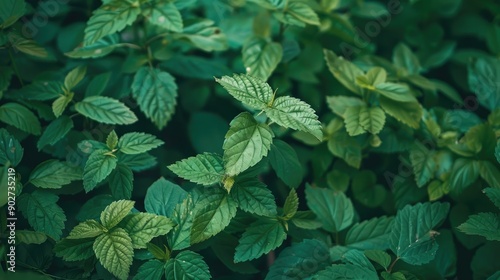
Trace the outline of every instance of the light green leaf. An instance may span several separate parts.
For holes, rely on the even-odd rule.
[[[74,127],[73,120],[67,116],[61,116],[53,121],[46,127],[38,141],[37,146],[39,152],[47,145],[53,145],[55,144],[64,137],[65,137],[68,132]]]
[[[85,116],[101,123],[110,124],[130,124],[134,123],[138,120],[136,116],[129,108],[119,101],[115,99],[109,97],[99,96],[90,96],[79,102],[75,104],[76,111]]]
[[[417,102],[416,98],[414,97],[410,91],[410,88],[406,85],[387,82],[379,84],[375,87],[375,91],[380,94],[392,100],[402,102]]]
[[[119,279],[123,280],[128,278],[129,273],[133,260],[133,250],[131,238],[127,235],[126,231],[120,228],[117,228],[112,231],[101,235],[96,239],[93,245],[93,249],[98,260],[106,269]]]
[[[322,223],[316,219],[316,215],[311,211],[310,210],[306,211],[297,211],[291,220],[292,223],[296,226],[300,228],[307,229],[317,229],[321,227],[322,227]]]
[[[142,112],[150,119],[151,119],[158,129],[163,129],[171,118],[175,111],[177,94],[177,85],[174,78],[169,73],[156,69],[151,69],[148,67],[142,67],[136,72],[132,85],[132,94],[137,101]]]
[[[277,175],[284,183],[290,187],[295,188],[299,186],[302,181],[304,171],[301,164],[295,151],[292,147],[282,140],[276,139],[271,146],[271,149],[269,153],[269,157],[270,163],[272,167],[275,171]]]
[[[426,184],[432,179],[437,168],[437,164],[434,158],[435,152],[427,149],[422,142],[416,142],[410,150],[410,160],[415,177],[416,182],[418,187],[422,187]]]
[[[158,236],[165,235],[172,229],[174,225],[170,219],[164,216],[161,216],[149,213],[136,213],[127,215],[121,222],[121,227],[127,232],[131,239],[134,249],[146,248],[147,243],[152,239]]]
[[[50,193],[36,190],[31,193],[25,193],[18,197],[19,208],[29,223],[35,230],[35,231],[44,233],[55,240],[59,240],[62,234],[62,231],[65,227],[64,222],[67,220],[63,209],[56,204],[59,198],[57,195]]]
[[[389,238],[392,228],[394,218],[390,217],[383,216],[370,219],[354,225],[347,233],[345,241],[347,247],[362,250],[386,250],[389,246]]]
[[[165,265],[166,279],[171,280],[177,279],[196,280],[194,279],[204,280],[211,279],[211,277],[208,266],[203,259],[203,257],[197,253],[187,250],[189,251],[183,251],[174,258],[170,259]]]
[[[223,146],[224,152],[223,158],[225,169],[225,173],[230,176],[236,175],[257,164],[269,151],[272,141],[274,135],[268,125],[257,122],[250,113],[244,112],[235,117],[230,124],[230,128],[226,134]]]
[[[288,2],[288,5],[286,5],[286,8],[283,13],[274,13],[274,16],[280,21],[287,24],[294,25],[301,27],[305,27],[305,24],[316,25],[320,25],[319,17],[314,11],[314,10],[305,3],[301,2]]]
[[[351,200],[345,196],[345,194],[341,192],[337,193],[330,189],[311,187],[310,185],[306,185],[306,189],[305,191],[307,204],[311,210],[315,213],[318,218],[323,224],[323,228],[330,232],[338,232],[346,228],[351,225],[354,217],[354,209]]]
[[[423,114],[423,110],[421,106],[418,102],[398,102],[381,96],[379,100],[382,108],[385,112],[393,117],[399,121],[413,128],[419,128],[420,124]]]
[[[166,30],[177,32],[182,32],[183,28],[183,24],[182,17],[179,11],[176,6],[172,3],[164,2],[155,2],[150,4],[151,7],[142,11],[142,13],[147,19],[150,23],[160,27]]]
[[[84,45],[87,46],[92,45],[100,39],[108,35],[121,31],[127,26],[133,23],[139,14],[140,10],[139,2],[133,2],[128,0],[120,1],[114,0],[116,1],[109,1],[94,11],[87,23],[87,27],[85,28]]]
[[[197,202],[194,211],[193,225],[191,229],[191,244],[199,243],[215,235],[223,230],[228,225],[232,218],[236,215],[237,205],[233,198],[221,188],[216,188],[214,189],[206,189],[204,193]]]
[[[86,66],[79,66],[70,71],[66,76],[64,82],[64,87],[69,91],[75,87],[84,79],[86,72]]]
[[[44,243],[47,239],[47,235],[43,233],[39,232],[32,231],[26,230],[16,230],[16,234],[15,239],[16,237],[16,242],[28,244],[40,244]]]
[[[487,188],[483,190],[483,191],[493,203],[493,204],[499,208],[500,208],[500,189],[496,188]]]
[[[156,259],[153,259],[146,262],[142,265],[139,268],[136,275],[134,276],[133,280],[162,280],[165,272],[164,267],[165,267],[165,263],[161,261]]]
[[[239,75],[233,75],[233,77],[228,76],[224,76],[219,79],[214,79],[220,84],[236,99],[251,107],[256,109],[263,110],[272,103],[274,94],[270,86],[265,81],[258,78],[246,75],[241,74]]]
[[[403,73],[400,73],[404,76],[410,75],[419,74],[422,69],[420,62],[418,58],[411,50],[407,45],[403,43],[399,43],[394,50],[392,59],[396,67],[400,68]]]
[[[104,233],[105,228],[99,223],[97,221],[93,220],[88,220],[79,224],[72,229],[67,238],[68,239],[80,239],[93,238],[98,236]]]
[[[368,250],[364,251],[365,256],[367,257],[371,260],[379,264],[385,269],[387,270],[387,269],[391,262],[391,258],[389,254],[384,251],[380,250]]]
[[[123,164],[118,163],[115,169],[110,173],[109,178],[109,184],[113,198],[118,199],[130,199],[132,194],[133,184],[134,179],[132,170],[127,166]]]
[[[40,123],[38,119],[32,112],[22,105],[15,103],[7,103],[0,106],[0,121],[13,126],[19,129],[28,133],[36,135],[40,135],[41,131],[41,127]]]
[[[14,30],[8,33],[8,39],[14,49],[23,53],[33,56],[41,58],[47,58],[49,55],[46,49],[42,47],[34,40],[24,37],[25,35],[16,30]]]
[[[363,107],[360,111],[359,120],[361,127],[372,134],[377,134],[383,129],[385,122],[386,117],[384,111],[379,107]]]
[[[167,166],[170,170],[180,177],[195,183],[203,185],[208,186],[221,182],[224,176],[224,168],[222,159],[219,155],[210,153],[205,153],[179,161],[174,164]]]
[[[177,185],[167,180],[162,177],[153,183],[147,190],[144,203],[146,211],[152,213],[169,217],[173,215],[175,206],[180,203],[187,198],[187,192]]]
[[[66,95],[62,95],[55,100],[54,101],[52,104],[52,111],[55,117],[58,118],[60,117],[65,110],[68,105],[72,100],[74,96],[74,93],[71,92]]]
[[[296,279],[305,279],[324,269],[330,264],[330,260],[328,246],[320,240],[312,239],[305,239],[299,243],[295,243],[291,246],[284,249],[269,269],[269,272],[266,276],[265,280]],[[307,264],[307,269],[303,269],[305,264]]]
[[[344,120],[346,129],[350,136],[355,136],[366,133],[366,131],[361,125],[361,111],[365,110],[367,106],[356,106],[352,107],[347,107],[344,113]]]
[[[40,164],[32,171],[29,178],[29,182],[30,182],[37,187],[42,188],[48,188],[59,189],[73,181],[82,179],[82,172],[80,168],[69,166],[67,163],[52,159]]]
[[[101,214],[100,217],[101,222],[104,227],[109,230],[119,224],[130,212],[133,208],[135,203],[134,201],[126,200],[121,200],[113,202],[104,209]]]
[[[13,136],[4,128],[0,128],[0,165],[9,165],[8,162],[13,167],[17,166],[23,157],[24,150],[17,139]]]
[[[323,138],[322,126],[320,121],[319,121],[314,109],[312,109],[310,105],[296,98],[288,96],[283,96],[275,99],[271,107],[266,108],[265,111],[268,117],[274,122],[281,126],[310,133],[311,134],[321,141]]]
[[[357,66],[351,62],[347,60],[342,57],[338,57],[334,52],[325,49],[324,53],[327,64],[330,71],[337,80],[344,86],[352,92],[361,95],[363,92],[362,88],[358,86],[356,82],[356,78],[364,75],[363,71]]]
[[[484,236],[488,240],[496,241],[500,241],[500,215],[492,213],[480,213],[478,214],[469,216],[468,220],[464,223],[459,226],[458,225],[458,229],[463,232],[470,235],[477,235]]]
[[[260,219],[248,226],[248,227],[241,237],[235,253],[234,260],[237,263],[255,259],[263,255],[280,246],[286,238],[285,226],[278,220],[269,218],[267,219]]]
[[[299,199],[295,190],[296,189],[291,189],[285,201],[283,208],[283,216],[282,214],[283,219],[288,220],[293,218],[297,212],[299,204]]]
[[[15,23],[17,20],[23,16],[25,12],[26,4],[24,0],[5,0],[0,5],[0,28],[4,29]]]
[[[450,190],[458,194],[464,190],[477,180],[479,176],[479,164],[477,160],[470,159],[464,158],[459,158],[454,162],[449,178]]]
[[[106,143],[107,147],[111,150],[115,149],[118,143],[118,137],[115,131],[113,129],[108,135],[106,139]]]
[[[341,96],[327,96],[326,98],[328,106],[332,111],[334,113],[341,117],[345,118],[345,113],[347,109],[351,107],[361,106],[366,106],[366,105],[363,100],[360,99],[355,97]]]
[[[191,42],[194,46],[202,50],[207,52],[227,50],[228,44],[227,39],[225,34],[223,34],[219,28],[215,26],[213,21],[208,19],[202,19],[188,26],[184,27],[182,34],[174,34],[174,39],[184,38]]]
[[[390,249],[395,253],[398,258],[411,265],[421,265],[429,262],[434,259],[438,246],[433,237],[438,233],[432,229],[442,223],[447,216],[449,209],[449,203],[436,203],[419,203],[413,206],[409,205],[405,206],[402,210],[398,211],[390,237]]]
[[[232,188],[230,194],[241,210],[263,216],[275,216],[277,213],[276,203],[273,194],[267,186],[254,177],[249,179],[237,179]]]
[[[114,155],[109,155],[109,150],[100,149],[93,152],[88,158],[84,168],[83,176],[83,180],[85,191],[88,192],[94,189],[97,185],[99,183],[108,177],[108,176],[115,168],[117,164],[117,159]]]
[[[283,48],[279,43],[271,42],[259,37],[253,37],[244,44],[242,51],[243,63],[246,68],[247,74],[264,80],[268,79],[282,59],[283,53]]]
[[[165,143],[161,140],[157,139],[154,135],[143,133],[133,132],[131,133],[127,133],[120,137],[118,144],[119,149],[122,153],[129,154],[137,154],[146,152],[159,146]]]
[[[93,256],[94,256],[93,246],[95,238],[76,239],[72,239],[64,238],[56,243],[54,250],[56,256],[61,257],[66,261],[80,261],[85,260]]]
[[[479,166],[479,175],[487,182],[490,187],[493,187],[500,188],[500,172],[496,166],[492,162],[483,160],[478,162]]]
[[[105,56],[110,53],[115,49],[120,46],[119,41],[119,36],[115,34],[101,38],[94,43],[90,45],[81,47],[74,50],[70,52],[65,53],[65,55],[71,58],[97,58]]]
[[[189,247],[191,244],[191,230],[193,223],[193,212],[194,206],[192,198],[189,196],[185,199],[175,207],[171,216],[171,219],[176,225],[172,231],[167,235],[167,239],[170,246],[172,250],[180,250]]]

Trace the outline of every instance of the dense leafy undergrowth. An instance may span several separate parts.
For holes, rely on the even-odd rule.
[[[0,279],[456,279],[500,279],[500,141],[500,3],[493,0],[355,0],[44,0],[40,1],[6,0],[0,1],[0,147],[2,267]]]

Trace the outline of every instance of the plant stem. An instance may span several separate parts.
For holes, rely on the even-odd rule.
[[[399,259],[399,257],[397,257],[391,264],[387,271],[387,272],[391,273],[392,270],[394,266]]]

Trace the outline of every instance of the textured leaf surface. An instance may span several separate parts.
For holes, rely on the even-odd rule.
[[[154,259],[146,262],[142,265],[139,268],[137,273],[133,279],[136,280],[159,280],[163,279],[163,278],[165,271],[164,269],[165,263],[156,259]]]
[[[132,195],[133,185],[133,181],[134,179],[132,170],[127,166],[123,164],[117,164],[116,168],[110,173],[109,178],[109,184],[112,194],[115,199],[130,199]]]
[[[120,228],[117,228],[112,231],[99,236],[95,241],[93,245],[93,249],[98,260],[107,270],[120,279],[127,279],[133,260],[133,250],[131,238],[127,235],[126,231]]]
[[[83,175],[83,179],[85,191],[88,192],[92,190],[112,172],[115,168],[117,164],[117,158],[111,155],[107,154],[110,151],[101,149],[93,152],[89,157],[85,165]]]
[[[281,222],[275,219],[259,219],[248,227],[239,240],[239,244],[236,248],[236,253],[234,257],[234,262],[241,262],[255,259],[280,246],[286,238],[285,228]]]
[[[230,176],[236,175],[257,164],[268,152],[272,143],[272,140],[274,135],[268,125],[259,123],[255,120],[251,114],[245,112],[240,114],[233,119],[230,124],[230,128],[225,137],[226,138],[223,145],[224,153],[223,157],[225,169],[225,173]]]
[[[150,241],[155,237],[162,235],[166,235],[174,226],[170,219],[164,216],[161,216],[149,213],[135,213],[127,215],[122,221],[121,224],[130,237],[132,241],[133,247],[136,249],[142,248],[146,248],[146,244]]]
[[[92,96],[86,98],[80,102],[76,103],[75,106],[76,111],[85,116],[98,122],[109,124],[117,124],[121,125],[134,123],[138,120],[136,116],[129,108],[119,101],[115,99],[109,97],[99,96]]]
[[[146,152],[159,146],[163,144],[164,142],[158,139],[153,135],[149,134],[136,132],[127,133],[120,137],[118,144],[120,151],[126,154],[137,154]]]
[[[383,216],[378,218],[373,218],[354,225],[347,233],[345,242],[348,247],[363,250],[386,250],[389,246],[389,238],[392,228],[394,218],[390,217]]]
[[[68,239],[78,239],[93,238],[98,236],[103,233],[104,233],[104,229],[105,229],[101,224],[94,220],[88,220],[79,224],[72,229],[67,238]]]
[[[402,102],[394,101],[390,99],[384,97],[380,97],[380,104],[384,111],[399,121],[413,128],[419,128],[421,119],[423,114],[423,110],[420,104],[416,102]]]
[[[208,265],[204,261],[202,256],[192,251],[183,251],[174,258],[168,261],[165,266],[166,275],[167,279],[171,279],[202,280],[211,279]]]
[[[424,145],[420,143],[416,143],[410,150],[410,160],[414,174],[415,174],[415,180],[418,186],[419,187],[423,187],[427,183],[434,177],[434,173],[437,167],[436,163],[434,159],[434,152],[427,149]]]
[[[73,120],[66,116],[61,116],[55,120],[50,123],[45,129],[38,141],[37,146],[39,151],[43,149],[46,145],[54,145],[60,140],[74,127]]]
[[[75,239],[70,239],[66,238],[57,242],[54,248],[55,255],[66,261],[78,261],[85,260],[93,256],[94,256],[93,246],[95,238]]]
[[[182,17],[179,11],[175,5],[172,3],[159,2],[158,4],[154,3],[150,9],[146,9],[143,13],[146,17],[150,23],[170,31],[177,32],[181,32],[183,28],[183,24]]]
[[[253,37],[243,46],[242,55],[243,62],[248,74],[266,81],[282,59],[283,53],[283,49],[280,44],[273,42],[268,42],[264,39],[257,37]]]
[[[268,187],[257,179],[246,179],[236,180],[231,190],[230,195],[238,205],[238,207],[244,211],[262,216],[272,216],[277,214],[277,211],[275,199],[272,193]]]
[[[146,211],[152,213],[169,217],[174,213],[174,209],[178,203],[182,203],[183,200],[187,198],[187,192],[177,185],[163,178],[161,178],[156,181],[148,188],[144,202]]]
[[[82,173],[81,169],[74,167],[69,166],[68,164],[57,160],[49,160],[40,164],[31,172],[30,177],[30,182],[34,185],[40,188],[52,188],[56,189],[68,184],[73,181],[82,179]]]
[[[224,76],[219,79],[216,78],[216,81],[224,87],[233,97],[247,105],[253,108],[261,110],[265,109],[272,102],[273,98],[273,92],[270,86],[265,81],[258,78],[246,75],[241,74],[239,75],[235,75],[232,77],[228,76]]]
[[[179,161],[174,164],[167,166],[170,170],[180,177],[195,183],[208,186],[221,182],[224,176],[224,167],[222,158],[219,155],[210,153],[205,153]]]
[[[29,110],[25,106],[15,103],[7,103],[0,106],[0,121],[13,126],[23,131],[36,135],[40,135],[41,131],[41,126],[39,121],[37,117]]]
[[[474,235],[480,235],[486,237],[487,240],[493,240],[500,241],[500,217],[498,214],[490,213],[481,213],[469,216],[468,220],[464,223],[457,227],[459,230],[467,234]]]

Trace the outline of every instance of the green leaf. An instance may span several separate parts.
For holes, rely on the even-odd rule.
[[[118,47],[120,46],[119,41],[119,36],[115,34],[101,38],[94,43],[90,45],[80,47],[70,52],[65,53],[65,55],[71,58],[97,58],[105,56],[114,51]]]
[[[330,266],[326,269],[317,273],[313,279],[318,280],[325,280],[336,279],[351,280],[349,279],[356,280],[360,279],[369,280],[378,280],[379,278],[375,272],[366,268],[351,264],[335,264]]]
[[[218,27],[212,26],[214,25],[214,21],[207,19],[196,20],[195,23],[188,26],[184,27],[182,34],[174,34],[174,39],[182,38],[186,39],[197,48],[207,52],[227,50],[228,44],[226,36],[221,31]]]
[[[59,189],[73,181],[82,179],[82,172],[80,168],[69,166],[69,164],[57,160],[51,159],[40,164],[32,171],[29,178],[29,182],[30,182],[37,187],[42,188],[48,188]]]
[[[332,190],[328,189],[313,187],[306,185],[306,189],[305,191],[307,203],[309,207],[317,216],[323,224],[323,228],[330,232],[338,232],[346,228],[352,224],[354,216],[354,211],[352,203],[350,199],[346,197],[344,193],[337,193]]]
[[[286,5],[286,8],[283,13],[274,13],[274,16],[280,21],[287,24],[294,25],[301,27],[305,27],[305,24],[316,25],[320,25],[319,17],[314,11],[314,10],[305,3],[301,2],[288,2],[288,5]]]
[[[299,199],[295,190],[296,189],[291,189],[285,201],[283,208],[283,219],[288,220],[293,218],[297,212],[299,204]]]
[[[405,280],[407,279],[405,275],[401,272],[397,272],[391,273],[393,274],[383,271],[381,274],[384,280]]]
[[[147,153],[143,153],[143,154],[132,155],[120,154],[118,156],[118,162],[127,166],[132,169],[132,171],[138,172],[143,171],[149,169],[153,167],[157,164],[157,161],[155,157]]]
[[[142,112],[150,119],[151,119],[158,129],[163,129],[171,118],[175,110],[177,94],[177,85],[174,78],[169,73],[156,69],[151,69],[148,67],[141,67],[136,73],[132,85],[132,94],[137,101]]]
[[[10,165],[14,167],[18,165],[22,158],[23,158],[24,150],[17,139],[13,136],[4,128],[0,128],[0,165]]]
[[[372,134],[377,134],[383,129],[385,122],[386,117],[384,111],[379,107],[370,107],[372,108],[363,107],[360,111],[359,120],[361,127]]]
[[[16,242],[27,244],[40,244],[44,243],[47,239],[47,235],[43,233],[33,231],[25,230],[16,230]]]
[[[270,86],[264,80],[254,77],[242,74],[238,75],[233,75],[233,77],[228,76],[224,76],[219,79],[215,79],[218,83],[222,85],[234,98],[251,107],[259,110],[263,110],[272,103],[274,94]]]
[[[119,279],[127,279],[133,260],[133,250],[131,238],[128,235],[124,229],[116,228],[114,230],[101,235],[96,239],[93,245],[93,249],[98,260],[106,269]]]
[[[111,150],[115,149],[118,143],[118,137],[115,131],[113,129],[108,135],[106,139],[106,143],[107,147]]]
[[[356,78],[364,75],[363,71],[353,63],[347,60],[342,57],[338,57],[334,52],[325,49],[324,53],[328,68],[333,75],[341,84],[352,92],[361,95],[363,92],[362,88],[358,86],[356,82]]]
[[[476,181],[479,175],[479,165],[477,160],[462,158],[458,158],[454,163],[450,174],[449,181],[451,191],[459,194],[468,187],[474,182]]]
[[[128,215],[121,221],[121,227],[127,232],[130,237],[132,241],[133,247],[136,249],[142,248],[146,248],[147,243],[153,238],[158,236],[165,235],[172,229],[174,225],[171,220],[164,216],[157,215],[149,213],[137,213]]]
[[[470,235],[477,235],[484,236],[488,240],[496,241],[500,241],[500,215],[492,213],[480,213],[476,215],[471,215],[466,222],[457,227],[458,229],[463,232]]]
[[[269,272],[266,276],[265,280],[292,279],[305,279],[326,268],[330,263],[330,258],[328,248],[326,244],[319,240],[313,239],[305,239],[299,243],[295,243],[291,246],[284,249],[269,269]],[[306,263],[308,269],[304,269]]]
[[[223,158],[225,169],[225,173],[230,176],[236,175],[244,171],[258,163],[264,156],[266,156],[271,146],[272,140],[274,135],[268,125],[259,123],[256,121],[250,113],[244,112],[235,117],[231,122],[229,131],[227,132],[223,146],[224,152]]]
[[[215,189],[206,189],[204,193],[197,202],[194,211],[193,225],[191,229],[191,244],[199,243],[215,235],[223,230],[228,225],[232,218],[236,215],[237,205],[233,198],[221,188],[217,188]]]
[[[173,215],[175,207],[180,203],[187,198],[187,192],[177,185],[163,178],[160,178],[151,185],[148,189],[146,194],[144,203],[146,211],[152,213],[169,217]]]
[[[134,201],[126,200],[120,200],[111,203],[104,209],[100,216],[101,223],[106,229],[110,230],[121,222],[130,212],[133,208],[135,203]]]
[[[108,150],[100,149],[93,152],[88,158],[84,168],[83,176],[83,180],[85,191],[88,192],[94,189],[97,185],[99,183],[108,177],[108,176],[115,168],[117,164],[117,159],[114,155],[110,155]]]
[[[250,225],[242,235],[239,241],[234,258],[235,263],[242,262],[258,258],[262,255],[267,253],[276,248],[279,247],[286,238],[285,226],[278,220],[269,218],[267,219],[260,219]]]
[[[37,117],[29,110],[25,107],[19,104],[15,103],[7,103],[0,106],[0,121],[13,126],[19,129],[28,133],[36,135],[40,135],[41,131],[41,126],[39,121]]]
[[[76,239],[72,239],[64,238],[56,243],[54,250],[56,256],[61,257],[66,261],[80,261],[88,259],[94,255],[93,246],[95,238]]]
[[[177,8],[173,3],[163,2],[157,3],[151,3],[151,8],[142,11],[142,13],[147,19],[151,24],[158,26],[166,30],[176,32],[182,32],[183,28],[182,16]]]
[[[399,43],[394,49],[392,60],[393,60],[395,66],[401,69],[404,69],[402,74],[405,76],[410,75],[419,74],[422,69],[420,62],[418,58],[411,50],[407,45],[403,43]]]
[[[344,115],[344,120],[346,129],[350,136],[355,136],[366,133],[366,131],[361,125],[361,111],[362,111],[367,108],[365,107],[367,106],[356,106],[352,107],[349,107],[345,110]]]
[[[183,251],[174,258],[170,259],[165,265],[166,279],[197,279],[202,280],[211,279],[208,265],[204,261],[202,256],[192,251]]]
[[[66,95],[63,95],[56,99],[52,104],[52,111],[55,117],[58,118],[62,115],[68,105],[72,100],[74,96],[74,93],[71,92]]]
[[[297,188],[302,181],[304,171],[301,164],[295,151],[292,147],[282,140],[276,139],[271,146],[271,149],[269,153],[269,157],[270,163],[272,167],[275,171],[278,177],[288,186],[293,188]]]
[[[500,209],[500,189],[496,188],[487,188],[483,190],[483,191],[493,203],[496,206]]]
[[[500,187],[500,172],[496,166],[492,163],[489,161],[480,161],[478,162],[479,166],[479,175],[487,182],[490,187]]]
[[[247,179],[237,179],[232,188],[230,194],[241,210],[261,216],[275,216],[277,212],[275,199],[270,189],[256,178],[251,178]]]
[[[236,272],[240,274],[254,274],[260,271],[250,262],[235,263],[234,260],[235,249],[238,244],[238,239],[234,236],[227,233],[223,232],[215,236],[210,246],[214,253],[221,262],[228,268],[232,271]]]
[[[416,182],[418,187],[422,187],[426,184],[432,179],[437,168],[437,164],[434,159],[435,153],[427,149],[422,142],[416,142],[410,150],[410,160],[415,177]]]
[[[416,98],[414,97],[410,91],[410,88],[406,85],[387,82],[379,84],[375,87],[375,91],[380,94],[394,101],[405,102],[417,102]]]
[[[421,118],[422,120],[423,112],[421,105],[417,102],[398,102],[381,96],[379,100],[382,108],[385,112],[393,117],[399,121],[413,128],[419,128]]]
[[[47,58],[49,55],[46,49],[42,47],[34,40],[27,38],[23,34],[16,30],[15,30],[8,33],[8,39],[14,49],[23,53],[36,57],[43,58]]]
[[[133,2],[128,0],[120,1],[114,0],[116,1],[109,1],[94,11],[87,23],[87,27],[85,28],[84,45],[88,46],[95,43],[100,39],[108,35],[121,31],[127,26],[133,23],[139,14],[140,12],[140,7],[138,2]]]
[[[64,223],[66,219],[63,209],[56,204],[59,198],[57,195],[50,193],[36,190],[31,193],[23,193],[18,199],[19,208],[29,223],[35,230],[35,231],[44,233],[55,240],[59,240],[62,234],[62,231],[65,227]]]
[[[442,223],[447,216],[449,209],[449,203],[419,203],[413,206],[409,205],[405,206],[402,210],[398,211],[390,237],[390,248],[396,255],[400,259],[411,265],[421,265],[429,262],[434,259],[438,246],[433,237],[438,233],[432,229]]]
[[[26,4],[24,0],[6,0],[0,4],[0,28],[4,29],[15,23],[17,20],[23,16],[25,12]]]
[[[480,104],[492,111],[500,107],[500,86],[498,85],[496,77],[500,76],[500,67],[496,58],[480,58],[472,60],[468,65],[468,82],[470,90],[475,93]]]
[[[162,280],[165,272],[164,267],[165,267],[165,263],[156,259],[153,259],[146,262],[142,265],[139,268],[136,275],[135,275],[133,279],[136,280]]]
[[[125,133],[120,139],[118,143],[119,150],[123,153],[128,154],[137,154],[146,152],[159,146],[165,143],[161,140],[157,139],[154,135],[143,133],[134,132],[130,133]]]
[[[167,235],[168,242],[172,250],[180,250],[189,247],[191,244],[191,230],[193,223],[193,212],[194,206],[192,198],[189,196],[185,199],[175,207],[172,216],[171,214],[171,219],[176,225],[172,231]]]
[[[118,163],[115,169],[110,173],[109,178],[109,184],[112,194],[115,199],[130,199],[132,195],[133,185],[133,181],[134,179],[132,170],[127,166],[123,164]]]
[[[66,76],[64,82],[64,87],[69,91],[75,87],[84,79],[86,72],[86,66],[79,66],[70,71]]]
[[[61,116],[53,121],[46,127],[38,141],[37,146],[39,152],[47,145],[54,145],[64,137],[65,137],[68,132],[74,127],[73,120],[67,116]]]
[[[341,117],[345,118],[345,113],[348,108],[353,107],[362,106],[366,106],[366,105],[363,100],[360,99],[355,97],[341,96],[327,96],[326,99],[327,103],[329,107],[332,111],[334,113]]]
[[[380,264],[386,271],[391,262],[391,258],[389,254],[383,251],[379,250],[368,250],[364,251],[365,256],[367,257],[371,260],[379,264]]]
[[[376,271],[375,269],[369,260],[364,254],[362,251],[355,249],[350,249],[342,255],[342,261],[346,263],[350,263],[355,265],[361,267],[365,268],[374,272]]]
[[[322,126],[314,110],[310,105],[296,98],[288,96],[283,96],[275,99],[271,107],[266,108],[265,111],[268,117],[274,122],[281,126],[292,129],[307,132],[311,134],[321,141],[323,138]]]
[[[222,158],[219,155],[210,153],[205,153],[179,161],[174,164],[167,166],[170,170],[180,177],[195,183],[208,186],[221,182],[224,176],[224,167]]]
[[[347,247],[362,250],[386,250],[389,246],[389,237],[392,230],[393,220],[394,218],[390,217],[383,216],[370,219],[354,225],[347,233],[345,241]]]
[[[136,116],[129,108],[119,101],[115,99],[109,97],[99,96],[90,96],[79,102],[75,104],[75,108],[77,112],[91,119],[101,123],[110,124],[117,124],[121,125],[134,123],[138,120]]]
[[[248,74],[266,81],[281,61],[283,54],[283,49],[280,43],[271,42],[259,37],[253,37],[244,44],[242,51],[242,55],[243,63],[246,68],[247,75]]]
[[[307,210],[309,211],[297,211],[291,220],[292,223],[296,226],[300,228],[307,229],[317,229],[321,227],[322,227],[322,223],[316,219],[316,215],[311,211]]]
[[[99,223],[97,221],[93,220],[88,220],[79,224],[72,229],[67,238],[68,239],[80,239],[93,238],[98,236],[104,233],[105,228]]]
[[[334,155],[343,159],[346,163],[355,168],[359,169],[362,159],[362,150],[361,146],[348,135],[347,132],[340,131],[331,136],[328,142],[328,150]]]
[[[207,58],[199,56],[188,55],[183,55],[177,54],[168,60],[161,63],[161,67],[164,68],[171,73],[176,75],[188,78],[193,78],[213,81],[214,77],[231,74],[231,70],[220,59],[214,58]],[[198,91],[193,98],[198,98],[200,94]],[[199,102],[204,99],[196,100]]]
[[[18,90],[14,90],[13,93],[16,97],[16,98],[20,98],[28,100],[35,100],[44,101],[54,99],[58,97],[63,93],[62,89],[63,85],[61,82],[57,81],[43,80],[38,81],[34,81],[30,84],[25,86]]]

